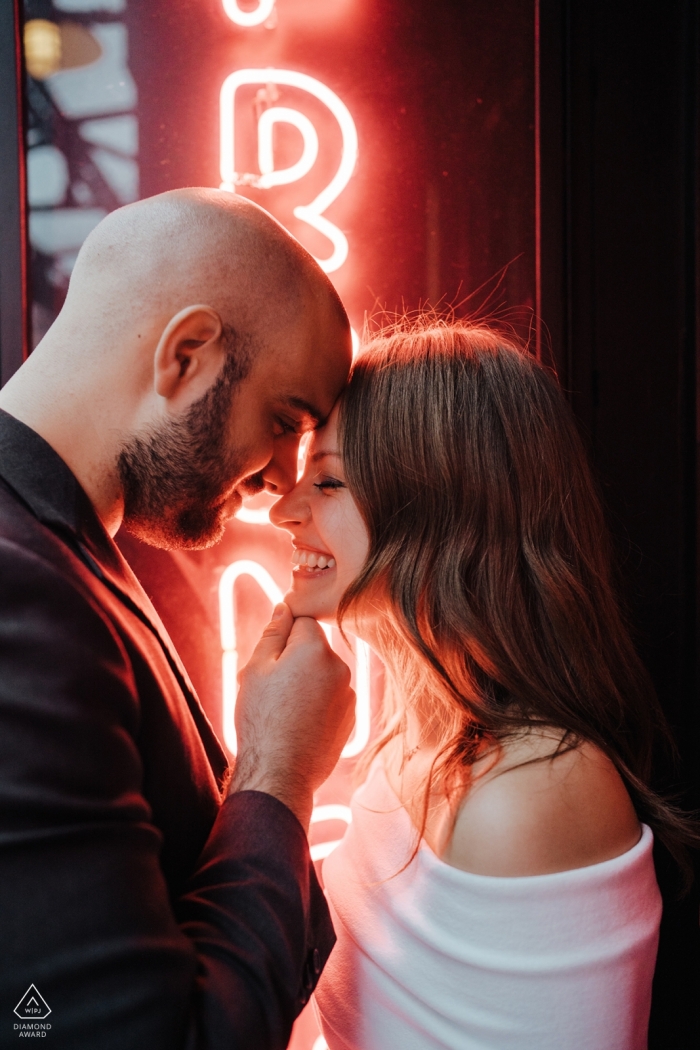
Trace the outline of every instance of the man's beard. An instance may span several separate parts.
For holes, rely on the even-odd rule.
[[[220,376],[207,393],[191,406],[183,418],[170,420],[143,436],[134,436],[120,451],[118,466],[124,500],[123,526],[126,530],[152,546],[164,549],[201,549],[212,546],[222,538],[228,516],[223,507],[232,491],[232,482],[242,477],[247,456],[246,449],[229,449],[228,428],[234,391],[241,378],[241,369],[234,359],[227,358]],[[264,487],[260,476],[247,481],[246,489],[251,493]]]

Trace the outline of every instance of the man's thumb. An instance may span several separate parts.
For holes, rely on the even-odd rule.
[[[271,658],[278,658],[285,648],[294,620],[290,608],[284,602],[280,602],[275,607],[270,621],[264,630],[260,640],[256,647],[254,655]]]

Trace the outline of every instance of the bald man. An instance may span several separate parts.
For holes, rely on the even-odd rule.
[[[318,625],[279,606],[243,676],[237,708],[239,751],[233,775],[163,625],[112,539],[122,525],[148,543],[165,548],[203,548],[216,542],[244,496],[263,490],[282,495],[295,483],[299,436],[325,419],[347,377],[351,356],[349,322],[333,287],[308,254],[263,210],[228,193],[189,190],[163,195],[114,212],[90,235],[78,257],[64,308],[47,335],[0,394],[0,1046],[15,1045],[18,1036],[42,1032],[63,1050],[209,1050],[286,1047],[295,1017],[309,997],[335,939],[305,840],[315,790],[330,772],[351,729],[353,700],[347,667],[331,652]]]

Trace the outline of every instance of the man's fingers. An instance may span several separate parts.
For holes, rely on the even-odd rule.
[[[299,617],[294,620],[293,625],[289,634],[289,645],[295,647],[299,645],[301,646],[320,642],[328,647],[328,642],[325,633],[317,621],[309,617]]]
[[[285,649],[294,621],[290,609],[284,602],[280,602],[275,607],[271,618],[255,648],[252,659],[257,657],[277,659]]]

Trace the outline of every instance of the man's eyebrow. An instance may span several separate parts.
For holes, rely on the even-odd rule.
[[[303,412],[310,417],[316,427],[320,426],[325,420],[323,413],[315,406],[304,399],[293,395],[282,396],[282,402],[289,407]]]
[[[326,449],[322,449],[312,454],[311,458],[311,462],[317,462],[325,457],[330,456],[334,456],[340,458],[340,453],[336,450]]]

